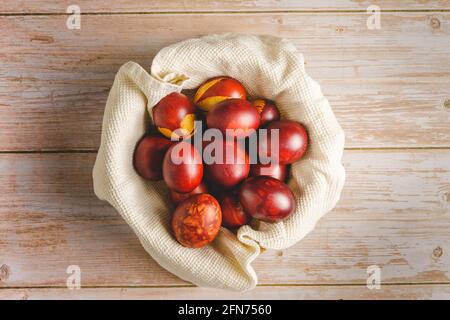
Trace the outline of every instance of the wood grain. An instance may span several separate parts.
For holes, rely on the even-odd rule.
[[[77,1],[83,14],[81,30],[68,30],[65,26],[67,7],[72,1],[0,1],[0,299],[207,299],[450,299],[450,240],[448,231],[450,226],[450,91],[450,4],[447,0],[301,1],[288,0],[162,1]],[[254,265],[262,285],[253,291],[243,294],[193,287],[159,267],[142,248],[135,236],[114,210],[93,196],[91,172],[96,154],[72,152],[98,149],[104,104],[115,73],[121,64],[131,59],[148,68],[154,55],[164,46],[187,38],[222,32],[241,32],[278,35],[287,38],[304,54],[308,73],[320,83],[346,133],[346,148],[407,148],[402,150],[347,150],[344,157],[347,175],[345,190],[337,208],[320,221],[313,233],[293,247],[283,251],[269,251],[260,256]],[[80,265],[83,290],[65,290],[68,265]],[[371,265],[381,266],[382,290],[367,290],[366,285],[366,268]],[[368,30],[366,7],[378,4],[383,11],[380,30]],[[59,150],[70,153],[33,153],[45,150]]]
[[[366,268],[371,265],[379,265],[383,283],[450,283],[450,240],[448,231],[450,227],[450,150],[396,150],[390,151],[346,151],[343,162],[347,170],[347,183],[339,205],[321,221],[313,232],[295,246],[283,251],[267,251],[257,259],[254,265],[261,284],[356,284],[365,285],[367,277]],[[82,286],[170,286],[187,284],[157,265],[146,253],[131,230],[111,207],[95,198],[92,191],[91,170],[96,154],[1,154],[0,159],[0,237],[0,287],[66,286],[66,270],[69,265],[79,265],[82,273]]]
[[[371,5],[378,5],[383,10],[416,10],[449,9],[449,3],[445,0],[434,0],[430,1],[418,0],[398,0],[394,1],[384,0],[361,0],[357,1],[347,0],[320,0],[322,1],[308,0],[299,1],[293,0],[283,0],[279,1],[265,0],[250,1],[248,0],[227,0],[215,1],[201,0],[191,1],[173,0],[165,1],[163,0],[151,1],[140,0],[136,1],[122,0],[110,1],[99,1],[77,0],[76,4],[79,5],[83,13],[96,12],[178,12],[198,11],[200,12],[211,11],[283,11],[298,10],[305,11],[312,10],[316,11],[339,10],[364,10]],[[69,0],[52,1],[50,0],[16,1],[0,0],[0,13],[65,13],[68,6],[75,3]]]
[[[368,30],[366,26],[367,15],[363,13],[277,14],[234,14],[174,15],[168,14],[83,16],[81,30],[69,30],[65,28],[65,16],[0,16],[0,55],[2,62],[0,73],[0,151],[29,150],[94,150],[98,148],[104,104],[115,73],[121,64],[133,59],[148,68],[154,55],[163,47],[177,41],[210,33],[239,32],[277,35],[289,39],[304,54],[308,73],[320,83],[346,133],[346,146],[351,148],[420,147],[450,147],[450,97],[449,12],[403,13],[383,13],[381,30]]]
[[[305,300],[318,299],[322,300],[357,299],[367,300],[378,299],[407,300],[428,299],[450,299],[450,285],[386,285],[377,290],[370,290],[363,286],[298,286],[258,287],[252,291],[244,293],[235,293],[218,290],[201,288],[85,288],[78,290],[69,290],[64,288],[50,289],[0,289],[0,300],[70,299],[85,299],[89,300],[106,299],[150,299],[167,300],[174,299],[189,300],[202,299],[214,300],[218,299],[273,300],[279,299],[288,300]]]

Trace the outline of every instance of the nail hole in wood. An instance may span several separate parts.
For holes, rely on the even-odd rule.
[[[444,193],[444,199],[445,201],[450,203],[450,193]]]
[[[440,258],[441,257],[443,253],[443,249],[440,246],[436,247],[433,251],[433,257],[438,258]]]
[[[430,23],[433,29],[437,29],[441,27],[440,26],[441,24],[439,19],[435,17],[432,17],[430,21]]]
[[[443,104],[444,108],[444,109],[449,110],[450,110],[450,99],[446,99],[448,100],[445,100]]]

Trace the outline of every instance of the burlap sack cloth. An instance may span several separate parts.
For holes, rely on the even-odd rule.
[[[118,72],[108,98],[103,121],[101,143],[93,171],[94,191],[99,198],[108,202],[117,210],[138,236],[146,251],[162,266],[179,277],[200,286],[242,291],[254,288],[257,283],[257,276],[250,263],[260,254],[261,248],[274,249],[284,249],[296,243],[312,230],[319,219],[334,207],[338,200],[345,180],[345,172],[341,162],[344,145],[344,134],[318,84],[308,77],[304,69],[303,58],[289,42],[275,37],[226,34],[187,40],[162,49],[153,60],[150,74],[133,61],[122,66]],[[196,88],[205,80],[218,75],[228,75],[241,81],[251,97],[265,97],[275,101],[281,112],[282,118],[296,120],[305,125],[309,133],[310,143],[306,156],[292,166],[289,184],[296,197],[296,210],[287,220],[277,223],[263,223],[241,227],[235,235],[223,227],[213,244],[200,249],[185,248],[176,241],[170,230],[171,207],[168,201],[167,190],[163,182],[154,183],[145,181],[137,175],[132,164],[133,153],[136,143],[148,127],[149,111],[162,98],[171,92]]]

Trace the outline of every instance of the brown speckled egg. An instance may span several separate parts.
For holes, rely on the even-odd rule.
[[[172,217],[172,229],[178,242],[186,247],[195,248],[200,248],[213,241],[219,232],[222,222],[222,214],[220,206],[217,200],[211,195],[203,193],[190,197],[179,204]]]

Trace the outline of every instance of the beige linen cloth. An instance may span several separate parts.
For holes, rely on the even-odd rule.
[[[161,50],[153,60],[150,74],[134,62],[125,63],[118,72],[108,98],[104,115],[101,142],[93,172],[95,194],[112,205],[136,233],[146,251],[163,267],[181,278],[200,286],[242,291],[254,288],[257,283],[257,276],[251,264],[261,252],[261,248],[274,249],[284,249],[296,243],[312,230],[320,218],[334,207],[338,200],[345,180],[345,172],[341,162],[344,145],[344,134],[318,84],[305,73],[302,55],[287,41],[276,37],[233,34],[226,34],[186,40],[169,46]],[[132,164],[133,153],[136,143],[148,127],[149,111],[162,98],[172,92],[195,88],[210,77],[226,75],[239,79],[252,97],[264,97],[274,100],[279,108],[283,118],[299,121],[306,126],[309,133],[310,143],[306,156],[292,166],[289,184],[296,197],[296,210],[286,221],[275,223],[259,223],[241,227],[236,235],[223,227],[213,243],[200,249],[185,248],[176,241],[170,230],[171,207],[168,201],[166,188],[163,182],[146,182],[137,175]]]

